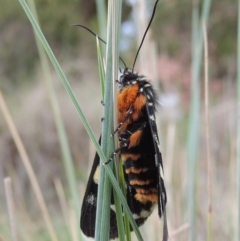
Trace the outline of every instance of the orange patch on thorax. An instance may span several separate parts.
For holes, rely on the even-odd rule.
[[[126,130],[127,127],[132,121],[136,121],[141,113],[141,109],[146,105],[146,98],[145,96],[141,94],[138,96],[139,91],[139,87],[137,83],[133,85],[128,87],[126,87],[119,92],[118,97],[118,123],[120,123],[125,119],[128,114],[127,112],[132,108],[133,108],[133,112],[128,120],[126,120],[123,124],[121,128],[121,132],[122,131]]]
[[[118,97],[118,111],[123,113],[129,110],[129,109],[133,104],[136,98],[139,91],[139,87],[136,83],[135,85],[129,86],[124,88],[119,92]]]

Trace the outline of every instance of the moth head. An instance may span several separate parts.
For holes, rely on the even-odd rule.
[[[131,70],[133,69],[125,68],[123,72],[120,77],[119,84],[120,82],[121,87],[123,87],[135,84],[139,81],[139,75],[136,73]]]

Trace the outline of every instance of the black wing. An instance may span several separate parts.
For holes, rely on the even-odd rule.
[[[96,153],[93,164],[92,168],[88,181],[87,186],[83,200],[81,211],[80,223],[80,227],[82,231],[86,236],[94,238],[95,230],[96,213],[97,203],[98,186],[99,174],[100,174],[99,169],[100,159],[98,154]],[[116,215],[115,213],[111,208],[110,213],[110,239],[114,239],[114,238],[118,237],[118,232],[117,228]],[[100,137],[99,144],[101,143],[101,139]],[[113,200],[113,198],[110,199]]]
[[[157,168],[156,169],[157,182],[158,190],[158,213],[159,217],[163,216],[163,226],[164,224],[163,231],[163,241],[168,240],[168,232],[166,216],[166,209],[167,197],[164,182],[164,173],[163,169],[162,156],[159,147],[159,141],[156,122],[155,113],[155,111],[156,113],[154,100],[156,99],[156,96],[152,88],[146,88],[145,91],[146,96],[150,96],[152,95],[154,96],[153,100],[152,97],[153,102],[150,101],[146,103],[146,108],[148,115],[148,119],[150,126],[151,131],[154,145],[155,153],[155,164]]]
[[[88,181],[87,186],[83,200],[82,205],[81,211],[80,226],[81,229],[84,234],[89,237],[94,237],[95,230],[96,210],[97,199],[98,185],[94,179],[94,175],[97,175],[97,169],[99,168],[99,164],[100,162],[98,154],[96,153],[91,171]]]

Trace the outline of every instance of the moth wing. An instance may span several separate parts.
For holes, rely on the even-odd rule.
[[[93,163],[93,164],[88,181],[82,204],[80,222],[80,227],[82,231],[85,235],[90,237],[94,237],[95,230],[96,210],[97,201],[98,185],[94,180],[94,175],[97,175],[97,170],[99,167],[100,160],[98,154],[96,153]],[[99,144],[101,143],[101,139],[100,137]]]
[[[160,218],[165,211],[165,208],[167,200],[167,197],[164,182],[164,176],[162,158],[161,153],[159,147],[159,141],[155,116],[155,107],[152,102],[147,102],[146,104],[146,108],[148,116],[148,119],[152,135],[154,145],[155,153],[155,164],[157,168],[156,171],[158,190],[158,212]]]
[[[86,236],[90,237],[94,237],[95,233],[96,212],[97,206],[98,184],[97,180],[99,179],[100,171],[99,169],[100,159],[98,154],[97,151],[94,159],[93,164],[88,181],[82,204],[80,222],[80,227],[82,231]],[[118,237],[118,232],[116,218],[116,214],[115,212],[112,208],[110,211],[110,239],[114,239],[114,238]],[[99,144],[101,144],[101,139],[100,137]],[[113,200],[113,196],[111,199]]]
[[[155,112],[154,99],[153,97],[153,102],[147,102],[146,105],[147,112],[148,116],[148,120],[150,125],[151,132],[152,134],[155,152],[155,159],[156,171],[158,190],[158,213],[159,217],[163,216],[163,241],[167,241],[168,239],[168,229],[167,222],[166,209],[167,197],[164,182],[162,157],[160,151],[159,144],[159,140],[157,132],[157,128],[155,116]],[[154,97],[154,93],[152,89],[152,91]]]

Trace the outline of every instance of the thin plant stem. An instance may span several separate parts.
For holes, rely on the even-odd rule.
[[[113,123],[114,131],[117,127],[118,123],[117,116],[118,116],[117,109],[118,109],[117,96],[118,90],[116,82],[118,75],[118,70],[119,50],[118,52],[119,46],[119,33],[121,18],[122,1],[113,1],[111,5],[112,9],[112,16],[113,14],[112,21],[112,84],[113,90],[112,88],[113,96],[113,112],[114,110],[113,117]],[[122,211],[121,204],[115,192],[114,193],[114,200],[116,211],[117,226],[118,228],[119,240],[124,241],[125,241],[125,233],[124,228]],[[115,171],[116,177],[119,183],[119,168],[122,168],[118,166],[119,160],[119,155],[116,155],[115,160]],[[114,136],[114,149],[116,150],[118,147],[118,136],[116,133]]]
[[[189,176],[188,181],[188,197],[189,219],[190,224],[189,241],[196,241],[196,190],[197,173],[198,157],[199,135],[199,130],[200,122],[199,124],[200,114],[200,86],[199,82],[201,67],[203,43],[203,35],[198,14],[197,1],[195,0],[193,3],[192,26],[192,56],[191,97],[191,102],[189,122],[188,138],[187,149],[187,163]],[[207,25],[211,4],[211,0],[203,0],[202,6],[201,21],[205,21]]]
[[[238,218],[238,222],[237,227],[238,227],[237,232],[237,240],[240,241],[240,198],[240,0],[238,2],[238,35],[237,42],[238,40],[237,47],[237,95],[238,111],[238,115],[237,134],[237,177],[237,203],[238,215],[237,213]]]
[[[71,237],[72,237],[71,241],[77,241],[79,240],[78,235],[78,231],[79,229],[76,230],[76,227],[78,227],[78,223],[75,211],[75,209],[70,208],[69,211],[69,224],[71,233]]]
[[[12,237],[12,241],[18,241],[17,227],[17,223],[15,215],[15,209],[13,193],[12,188],[12,182],[10,177],[6,177],[8,178],[4,178],[4,182],[6,197],[8,210],[10,222]]]
[[[198,83],[199,75],[196,69],[198,66],[196,62],[198,57],[197,55],[199,46],[198,43],[198,34],[199,36],[198,30],[199,20],[198,7],[197,0],[193,0],[192,13],[192,56],[191,91],[191,103],[190,110],[189,125],[187,153],[187,172],[189,176],[187,180],[188,193],[188,197],[189,219],[190,224],[189,237],[189,241],[194,241],[195,237],[195,213],[196,205],[195,200],[196,178],[197,152],[198,141],[199,117],[199,110],[200,106],[199,99],[199,88]]]
[[[53,183],[54,181],[54,184],[57,194],[60,205],[62,212],[64,218],[65,224],[70,234],[71,228],[69,224],[69,209],[66,198],[63,187],[61,180],[58,178],[54,178]],[[72,236],[72,240],[74,240],[73,238]]]
[[[203,27],[204,47],[204,61],[205,91],[205,119],[206,125],[205,123],[206,141],[207,162],[208,184],[207,182],[208,186],[207,188],[208,192],[208,241],[212,241],[213,236],[212,225],[212,166],[210,152],[210,140],[209,119],[209,88],[208,67],[208,43],[206,26],[205,22],[203,22],[202,27]]]
[[[190,228],[188,227],[190,226],[189,223],[186,223],[182,225],[175,230],[170,233],[169,238],[170,240],[176,238],[176,236],[180,234],[184,231]]]
[[[62,155],[64,167],[69,187],[71,199],[73,199],[74,203],[75,212],[79,214],[79,204],[80,202],[78,193],[76,173],[71,154],[68,140],[65,128],[63,122],[59,105],[57,98],[56,92],[54,89],[53,81],[51,76],[49,63],[46,54],[42,45],[37,35],[34,31],[35,36],[35,40],[37,44],[38,52],[39,53],[41,66],[45,82],[49,98],[50,103],[52,110],[55,124],[59,141],[61,153]],[[37,21],[38,20],[35,5],[33,0],[28,0],[29,6]]]
[[[96,0],[97,15],[98,19],[98,23],[100,32],[100,36],[104,37],[106,34],[106,8],[105,3],[106,5],[106,1],[102,0]]]
[[[106,50],[107,48],[106,58],[107,62],[106,69],[105,81],[104,100],[104,120],[102,124],[101,147],[106,156],[110,156],[114,149],[113,144],[113,139],[109,139],[113,130],[113,106],[112,69],[112,41],[109,40],[112,39],[112,26],[111,24],[113,16],[112,15],[112,9],[111,7],[112,1],[108,1],[108,13],[107,36],[107,43]],[[104,167],[100,164],[100,178],[98,186],[97,206],[96,217],[95,236],[95,240],[103,241],[109,239],[109,230],[110,210],[109,208],[110,204],[111,190],[111,186]],[[112,168],[112,163],[110,163],[110,167]]]

